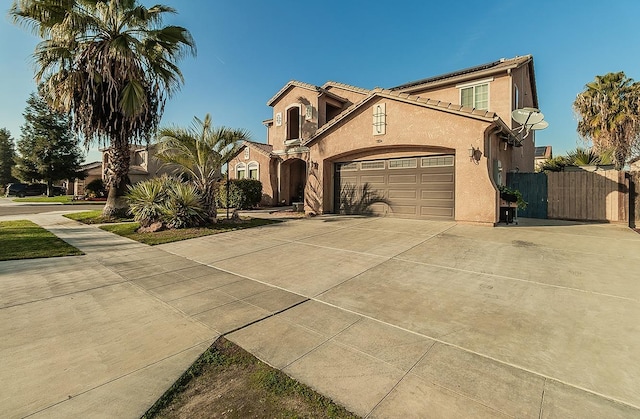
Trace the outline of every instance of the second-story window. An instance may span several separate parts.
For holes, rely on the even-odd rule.
[[[286,139],[288,140],[300,138],[300,107],[294,106],[287,110],[287,135]]]
[[[489,110],[489,83],[484,83],[471,86],[460,88],[460,94],[461,104],[462,106],[474,108],[482,110]]]

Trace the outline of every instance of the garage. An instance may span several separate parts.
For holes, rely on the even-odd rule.
[[[350,187],[355,187],[359,191],[365,183],[369,183],[371,189],[388,200],[389,204],[375,204],[373,208],[375,213],[402,218],[416,218],[450,220],[454,220],[454,179],[455,175],[454,160],[454,155],[431,155],[411,157],[343,162],[336,163],[335,168],[336,203],[340,202],[340,192]]]

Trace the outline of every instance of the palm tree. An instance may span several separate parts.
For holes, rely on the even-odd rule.
[[[183,75],[175,63],[187,53],[195,53],[195,44],[188,30],[178,26],[162,26],[163,15],[176,13],[175,9],[162,5],[156,5],[149,8],[139,5],[137,0],[14,0],[9,13],[15,22],[31,29],[43,39],[37,46],[34,54],[37,83],[43,82],[43,94],[52,108],[72,115],[73,127],[83,138],[86,148],[95,141],[100,145],[108,145],[106,183],[110,189],[103,215],[110,216],[126,207],[126,200],[122,199],[125,189],[129,167],[130,144],[147,142],[150,135],[156,131],[167,99],[178,89],[183,81]]]
[[[569,165],[576,166],[584,166],[607,165],[613,164],[613,158],[614,154],[612,149],[605,150],[599,153],[592,148],[585,148],[577,147],[576,149],[568,152],[566,158]]]
[[[177,165],[176,172],[184,175],[194,183],[204,198],[206,209],[210,218],[216,219],[217,211],[215,200],[215,193],[218,183],[221,179],[221,167],[236,155],[243,141],[250,141],[250,135],[246,130],[223,127],[213,128],[209,113],[203,120],[195,117],[191,128],[186,129],[177,127],[160,129],[158,147],[156,157],[167,164]]]
[[[618,72],[596,77],[594,81],[587,84],[585,90],[577,96],[573,106],[579,118],[577,130],[579,134],[587,140],[591,141],[596,151],[602,152],[608,149],[613,149],[616,168],[621,169],[640,144],[640,84],[625,76],[624,72]]]

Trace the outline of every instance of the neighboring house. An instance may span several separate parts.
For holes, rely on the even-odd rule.
[[[91,182],[96,179],[102,179],[103,173],[103,167],[102,162],[91,162],[81,166],[81,170],[87,175],[84,179],[75,179],[73,183],[69,183],[67,193],[71,193],[75,196],[80,197],[85,195],[85,186]],[[73,190],[69,190],[72,185]]]
[[[165,174],[174,174],[175,165],[166,165],[155,157],[157,144],[151,144],[147,146],[135,145],[131,145],[130,150],[130,163],[128,175],[132,184]],[[108,157],[107,148],[102,150],[102,171],[103,181],[105,175],[108,162]]]
[[[640,157],[637,157],[629,161],[629,167],[630,171],[640,171]]]
[[[534,172],[534,132],[522,139],[513,132],[520,125],[510,119],[513,109],[527,107],[538,108],[538,104],[532,56],[523,56],[498,61],[385,89],[369,90],[330,81],[321,86],[290,81],[267,102],[273,109],[273,118],[263,121],[267,128],[267,144],[245,142],[230,164],[231,178],[255,177],[262,182],[266,202],[290,204],[303,200],[306,213],[337,213],[340,209],[340,191],[347,185],[361,186],[366,183],[389,200],[390,205],[378,207],[378,211],[393,216],[495,224],[499,219],[500,200],[497,186],[505,183],[505,173],[517,169],[522,172]]]
[[[541,146],[535,147],[534,156],[534,163],[536,172],[546,160],[553,158],[552,150],[552,146]]]

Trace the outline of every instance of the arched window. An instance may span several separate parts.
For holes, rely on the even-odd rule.
[[[248,178],[252,179],[259,180],[259,163],[253,161],[248,164],[247,170],[248,168]]]
[[[246,178],[246,165],[243,163],[238,163],[236,166],[236,179],[242,179]]]

